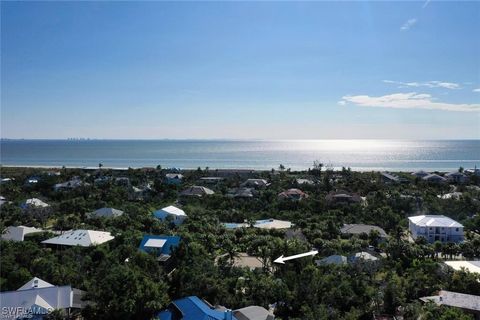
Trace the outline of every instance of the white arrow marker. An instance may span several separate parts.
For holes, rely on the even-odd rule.
[[[315,250],[309,252],[295,255],[287,257],[281,256],[275,260],[274,261],[275,263],[284,264],[286,263],[283,261],[286,261],[303,257],[308,256],[313,256],[319,253]]]

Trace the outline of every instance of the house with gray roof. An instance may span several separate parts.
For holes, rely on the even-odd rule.
[[[445,306],[459,308],[474,315],[475,319],[480,319],[480,296],[449,291],[440,290],[437,295],[424,297],[420,298],[421,301],[426,302],[430,301],[440,306]]]
[[[449,182],[458,183],[463,184],[461,183],[466,183],[468,180],[468,176],[463,173],[457,171],[455,172],[451,172],[446,174],[445,176]]]
[[[430,174],[428,175],[423,177],[422,180],[432,183],[443,183],[447,182],[447,179],[439,175],[435,174]]]
[[[124,212],[120,210],[112,208],[108,208],[104,207],[106,208],[101,208],[94,211],[89,214],[91,218],[92,217],[100,217],[111,218],[118,217],[124,214]]]
[[[377,226],[372,225],[360,224],[344,224],[344,225],[340,230],[341,233],[344,234],[352,235],[369,234],[373,231],[378,232],[380,238],[383,239],[387,238],[387,235],[385,231],[381,228]]]
[[[274,320],[274,315],[270,312],[264,308],[259,306],[250,306],[239,309],[233,311],[233,315],[239,320]]]
[[[212,190],[208,188],[201,186],[192,186],[187,188],[180,193],[180,196],[187,197],[200,197],[209,195],[213,195],[215,192]]]
[[[28,234],[44,232],[44,230],[32,227],[20,226],[8,226],[6,230],[1,236],[2,241],[3,240],[20,241],[24,241],[24,237]]]

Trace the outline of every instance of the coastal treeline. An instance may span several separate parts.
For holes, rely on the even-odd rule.
[[[450,268],[441,262],[447,260],[480,258],[480,178],[473,173],[465,183],[431,183],[407,173],[397,173],[400,182],[386,182],[378,172],[356,172],[347,168],[335,171],[316,163],[310,171],[293,172],[283,166],[269,171],[219,171],[206,168],[180,172],[182,180],[172,184],[165,176],[173,170],[158,168],[115,170],[100,167],[96,170],[70,169],[1,168],[2,178],[9,178],[1,186],[2,205],[0,227],[3,234],[10,225],[42,228],[45,232],[26,235],[24,241],[1,241],[0,287],[2,291],[16,290],[34,276],[57,285],[70,285],[86,292],[83,300],[90,302],[80,312],[69,316],[89,319],[151,319],[173,300],[190,295],[198,296],[214,305],[222,305],[232,309],[255,305],[274,310],[276,319],[290,320],[345,319],[372,319],[379,316],[402,316],[406,319],[473,319],[472,315],[460,309],[421,302],[420,297],[435,295],[440,289],[480,296],[480,274]],[[465,241],[461,243],[428,243],[423,239],[412,240],[408,234],[408,217],[416,214],[442,214],[459,222],[465,226]],[[42,241],[54,237],[56,232],[74,229],[109,231],[116,238],[101,245],[89,247],[46,246]],[[179,235],[182,240],[172,255],[172,262],[168,268],[157,261],[157,256],[138,250],[143,235]],[[334,255],[345,256],[366,251],[379,258],[373,263],[320,264],[317,260]],[[152,215],[155,210],[172,204],[181,207],[188,216],[184,223],[178,225],[167,219],[163,221]],[[292,222],[293,227],[287,230],[269,229],[251,227],[227,228],[224,223],[253,225],[261,219],[275,219]],[[375,232],[351,235],[340,232],[344,224],[362,224],[378,226],[384,230],[387,238]],[[269,185],[252,189],[252,197],[237,197],[234,192],[248,179],[264,179]],[[181,196],[181,192],[191,185],[204,185],[215,193],[198,197]],[[88,214],[103,207],[121,209],[125,214],[114,218],[96,217]],[[260,267],[238,266],[235,261],[241,253],[258,258]],[[317,255],[275,264],[274,259],[290,255],[317,250]],[[333,192],[346,193],[359,201],[337,202],[328,199]],[[298,199],[278,196],[291,188],[299,189],[306,195]],[[24,201],[32,198],[42,199],[48,207],[21,206]],[[59,188],[58,185],[72,180],[80,182],[75,187]],[[69,318],[65,313],[52,312],[50,318]],[[213,181],[200,178],[221,177]]]

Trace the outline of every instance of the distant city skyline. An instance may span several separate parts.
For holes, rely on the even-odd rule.
[[[1,2],[1,137],[6,138],[179,139],[480,139],[480,2],[448,2],[427,0],[419,2],[79,2]]]

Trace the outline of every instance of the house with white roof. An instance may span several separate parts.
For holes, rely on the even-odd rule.
[[[453,199],[457,200],[460,199],[463,193],[461,192],[450,192],[452,193],[448,193],[441,195],[437,195],[438,198],[445,199]]]
[[[25,318],[34,319],[40,319],[44,317],[49,313],[55,310],[64,310],[66,314],[70,314],[74,311],[82,308],[86,306],[88,302],[82,301],[82,297],[86,292],[73,288],[69,285],[65,286],[55,286],[41,279],[35,277],[15,291],[6,291],[0,293],[0,298],[2,310],[0,315],[0,319],[21,319]]]
[[[73,246],[80,246],[84,247],[95,246],[109,241],[115,238],[108,232],[89,230],[84,230],[81,229],[69,231],[59,236],[43,241],[41,242],[44,244],[56,245]]]
[[[27,200],[21,204],[21,208],[24,209],[26,209],[30,207],[37,208],[45,208],[50,206],[50,205],[37,198],[36,198],[27,199]]]
[[[4,234],[1,235],[1,239],[3,240],[20,241],[24,241],[24,239],[25,235],[29,234],[34,233],[44,232],[44,230],[35,228],[33,227],[19,226],[9,226],[6,230]]]
[[[312,180],[303,178],[298,178],[295,180],[296,184],[301,185],[313,185],[316,183]]]
[[[461,271],[463,269],[471,273],[476,273],[480,274],[480,261],[472,261],[457,260],[453,261],[444,261],[444,264],[448,266],[457,271]]]
[[[242,223],[223,223],[224,227],[229,230],[241,228],[246,228],[252,226],[256,228],[263,229],[289,229],[293,227],[294,225],[289,221],[280,220],[274,219],[266,219],[262,220],[256,220],[254,224],[252,225],[246,222]]]
[[[461,242],[464,240],[463,225],[448,217],[441,215],[420,215],[418,216],[409,217],[409,230],[413,239],[417,239],[419,237],[424,237],[430,244],[436,241],[445,242]]]
[[[358,252],[348,258],[351,263],[364,262],[375,262],[379,260],[378,258],[368,252],[362,251],[363,252]]]
[[[0,196],[0,206],[1,206],[7,202],[6,198],[2,196]]]
[[[186,213],[181,209],[171,205],[158,210],[153,213],[155,217],[163,221],[167,221],[165,220],[170,219],[175,225],[179,225],[182,224],[187,217]]]
[[[253,227],[263,229],[288,229],[292,227],[294,225],[289,221],[280,220],[274,219],[266,219],[264,220],[257,220],[253,226]]]
[[[15,178],[1,178],[0,180],[0,184],[8,184],[13,182],[14,180],[15,182]]]

